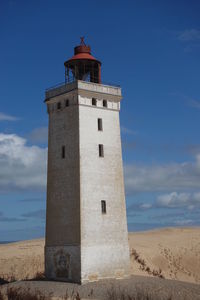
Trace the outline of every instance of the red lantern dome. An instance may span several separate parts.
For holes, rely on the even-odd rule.
[[[72,80],[70,75],[72,75],[73,79],[79,80],[88,81],[96,83],[101,83],[101,62],[99,61],[91,55],[91,50],[90,46],[85,45],[83,36],[82,38],[81,36],[81,41],[80,45],[75,47],[74,50],[74,56],[70,59],[68,60],[64,63],[65,67],[65,82],[69,82]]]

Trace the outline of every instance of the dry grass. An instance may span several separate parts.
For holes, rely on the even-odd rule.
[[[0,290],[0,300],[4,300],[4,298]]]
[[[40,291],[35,291],[35,294],[31,293],[29,289],[27,290],[25,290],[21,288],[17,288],[11,287],[12,288],[7,288],[5,296],[0,290],[0,300],[6,300],[4,299],[11,300],[51,300],[53,295],[51,294],[50,294],[47,296],[43,295]],[[61,297],[62,300],[81,300],[79,293],[74,291],[74,290],[70,293],[69,294],[67,289],[64,297]]]
[[[174,299],[170,296],[167,298],[162,298],[162,299],[157,296],[153,296],[141,290],[135,290],[137,291],[133,295],[129,294],[124,290],[119,288],[117,289],[113,287],[111,287],[107,292],[106,299],[104,300],[172,300]],[[8,288],[6,294],[6,299],[11,300],[50,300],[52,296],[53,295],[44,296],[41,292],[37,291],[36,290],[35,294],[31,293],[30,290],[24,290],[20,288]],[[69,294],[67,290],[65,296],[60,299],[67,300],[81,300],[81,299],[78,292],[73,291]],[[5,299],[3,295],[0,290],[0,300],[4,300]]]
[[[144,259],[142,259],[135,249],[132,248],[131,252],[131,256],[139,265],[141,270],[144,271],[150,275],[164,279],[164,277],[162,273],[162,270],[161,269],[157,270],[151,270],[149,266],[148,267]]]
[[[50,299],[46,297],[39,292],[37,292],[33,295],[29,290],[23,290],[19,288],[8,288],[7,290],[7,294],[8,300],[45,300]]]
[[[136,290],[134,294],[130,294],[125,291],[125,290],[120,288],[120,287],[117,289],[113,287],[112,287],[108,290],[107,291],[107,295],[105,300],[170,300],[174,299],[170,296],[161,299],[159,296],[153,295],[138,289]]]
[[[17,281],[17,280],[14,275],[15,274],[10,274],[8,275],[2,275],[0,278],[0,285],[9,283]]]
[[[37,272],[33,278],[30,280],[37,281],[46,280],[44,272]]]

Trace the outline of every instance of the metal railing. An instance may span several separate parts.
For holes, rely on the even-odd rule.
[[[50,87],[45,90],[47,92],[48,92],[54,89],[70,84],[74,82],[78,81],[78,79],[71,77],[73,78],[71,78],[66,82],[59,83]],[[98,82],[93,82],[89,80],[79,80],[81,81],[88,82],[86,83],[100,84],[104,85],[111,86],[115,87],[120,88],[120,85],[115,84],[106,82],[96,83]]]

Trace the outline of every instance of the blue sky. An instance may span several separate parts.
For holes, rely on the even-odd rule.
[[[0,86],[1,90],[0,123],[0,241],[28,239],[44,236],[45,218],[45,199],[47,136],[47,128],[48,122],[45,104],[43,103],[45,88],[64,81],[64,63],[73,53],[73,47],[79,44],[79,36],[85,36],[85,42],[91,46],[93,55],[102,61],[102,81],[121,85],[123,94],[121,113],[121,126],[128,222],[129,231],[174,226],[200,226],[200,150],[199,132],[200,124],[200,20],[199,15],[200,1],[113,1],[94,1],[90,0],[80,1],[31,1],[1,0],[0,5]]]

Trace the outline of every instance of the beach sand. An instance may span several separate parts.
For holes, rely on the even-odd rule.
[[[194,228],[170,228],[141,232],[129,233],[129,240],[131,260],[131,273],[134,275],[151,276],[159,276],[159,274],[165,278],[170,279],[174,279],[194,283],[200,283],[200,228]],[[44,239],[38,239],[36,240],[24,241],[8,244],[0,245],[0,277],[10,280],[12,277],[18,280],[25,279],[30,279],[35,277],[37,273],[44,273]]]

